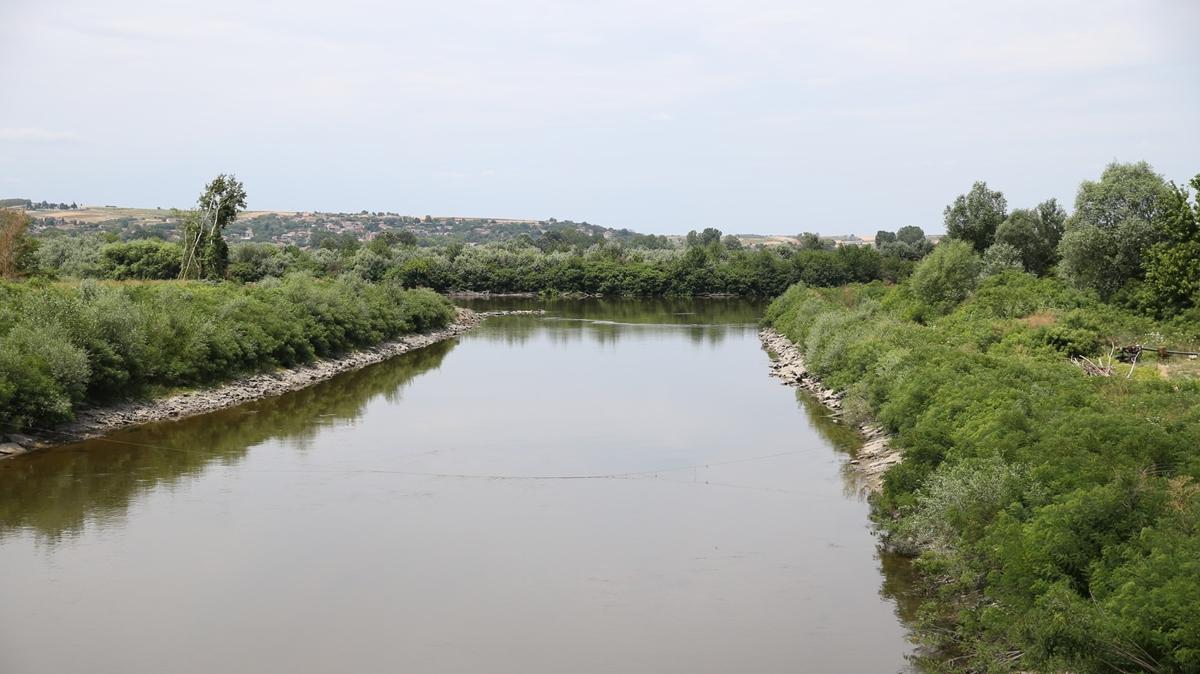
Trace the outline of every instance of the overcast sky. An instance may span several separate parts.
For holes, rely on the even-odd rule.
[[[214,173],[235,172],[246,184],[251,208],[291,210],[384,210],[412,214],[560,218],[669,234],[707,226],[740,233],[865,233],[912,223],[940,232],[942,207],[979,178],[1004,191],[1012,208],[1053,196],[1070,203],[1080,179],[1097,176],[1109,160],[1146,160],[1176,182],[1200,171],[1200,3],[1191,0],[942,2],[801,2],[790,0],[548,2],[531,0],[414,2],[189,0],[0,0],[0,196],[140,206],[189,206]]]

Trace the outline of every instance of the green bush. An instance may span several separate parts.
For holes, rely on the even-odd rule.
[[[130,284],[82,283],[74,286],[0,283],[0,427],[8,430],[53,424],[70,418],[73,406],[87,400],[95,401],[152,393],[155,389],[215,383],[243,373],[290,365],[374,344],[412,332],[443,327],[453,321],[454,309],[444,298],[429,290],[406,290],[393,283],[370,284],[354,279],[332,280],[293,275],[283,279],[248,285],[183,282]]]
[[[910,283],[916,297],[938,312],[945,313],[967,297],[977,285],[982,263],[969,242],[958,240],[949,240],[937,246],[932,253],[915,267]]]
[[[776,246],[755,250],[733,247],[720,242],[683,249],[633,248],[613,242],[599,243],[584,249],[541,248],[519,240],[464,247],[453,244],[435,248],[388,244],[384,238],[365,246],[328,246],[309,251],[266,243],[241,243],[230,246],[226,278],[248,284],[302,272],[333,279],[348,273],[373,284],[387,279],[410,288],[423,287],[445,291],[584,293],[614,296],[643,296],[725,294],[745,296],[776,296],[798,280],[820,287],[885,279],[893,281],[906,277],[926,248],[883,253],[870,246],[848,245],[833,249],[802,250],[792,246]],[[40,271],[51,278],[100,278],[114,280],[174,279],[179,276],[180,248],[175,244],[149,240],[104,245],[98,254],[80,248],[70,236],[47,237],[45,253],[39,252]]]
[[[829,385],[846,390],[858,417],[868,412],[892,431],[905,459],[885,475],[883,492],[874,499],[878,521],[894,547],[921,554],[916,564],[929,590],[921,610],[919,635],[935,659],[971,671],[1195,671],[1200,664],[1200,433],[1200,379],[1160,379],[1152,366],[1139,366],[1144,376],[1086,377],[1067,357],[1106,355],[1110,345],[1199,336],[1195,316],[1188,314],[1163,325],[1099,301],[1095,293],[1078,291],[1059,280],[1010,271],[983,279],[974,293],[946,294],[948,269],[971,269],[967,250],[952,265],[931,255],[910,281],[890,288],[876,284],[830,289],[793,285],[768,308],[765,321],[799,344],[808,363]],[[938,302],[940,316],[921,310],[929,301]]]
[[[99,266],[101,275],[105,278],[113,280],[137,279],[142,280],[161,280],[177,278],[182,264],[182,250],[178,245],[161,241],[149,239],[124,243],[114,243],[103,246],[100,250]]]

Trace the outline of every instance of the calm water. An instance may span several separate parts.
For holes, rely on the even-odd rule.
[[[767,374],[768,359],[755,336],[761,305],[722,301],[595,301],[547,303],[548,316],[493,318],[475,332],[282,397],[183,421],[151,425],[98,440],[0,463],[0,672],[7,674],[214,672],[887,672],[903,671],[908,647],[894,594],[903,584],[903,565],[878,555],[864,504],[842,465],[853,438]]]

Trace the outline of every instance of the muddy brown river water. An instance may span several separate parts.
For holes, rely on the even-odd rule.
[[[550,302],[491,300],[467,303],[477,308],[547,308],[547,316],[493,318],[471,333],[287,395],[182,421],[153,424],[91,441],[0,462],[0,672],[6,674],[279,672],[907,672],[903,562],[880,554],[869,527],[868,510],[843,462],[855,438],[771,376],[755,330],[763,305],[732,300]]]

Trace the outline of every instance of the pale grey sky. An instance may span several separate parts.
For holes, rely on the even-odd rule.
[[[940,232],[942,207],[978,178],[1005,192],[1012,208],[1053,196],[1070,203],[1080,179],[1097,176],[1108,161],[1145,159],[1176,182],[1200,171],[1200,2],[1181,0],[803,2],[778,0],[549,2],[536,0],[410,2],[206,0],[0,0],[0,196],[144,206],[188,206],[212,174],[234,171],[247,185],[251,208],[298,210],[386,210],[407,213],[574,219],[665,234],[712,225],[733,232],[869,232],[913,223]]]

